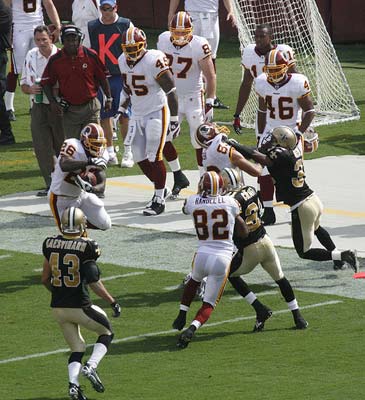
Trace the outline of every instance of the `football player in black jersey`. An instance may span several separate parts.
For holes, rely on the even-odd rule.
[[[282,126],[273,129],[267,140],[258,151],[236,143],[231,143],[236,149],[263,165],[267,166],[275,184],[277,201],[282,201],[291,208],[292,238],[296,251],[301,258],[319,261],[335,260],[334,269],[340,269],[345,262],[350,265],[353,270],[357,272],[359,264],[355,250],[338,251],[329,234],[320,224],[320,220],[323,210],[323,205],[319,198],[307,184],[303,162],[303,148],[302,141],[290,127]],[[315,235],[324,248],[310,248]]]
[[[235,289],[256,311],[256,321],[253,331],[258,332],[262,331],[266,320],[272,315],[272,311],[258,300],[247,284],[240,275],[249,274],[259,263],[278,285],[282,295],[292,313],[296,329],[303,329],[307,328],[308,324],[301,314],[291,285],[284,275],[277,252],[271,240],[267,234],[261,218],[263,212],[262,205],[257,192],[252,186],[244,186],[241,176],[235,169],[229,168],[225,168],[220,172],[224,182],[224,187],[226,191],[231,193],[240,204],[242,209],[241,216],[247,225],[249,232],[248,236],[244,238],[234,235],[233,239],[238,251],[232,259],[229,281]]]
[[[71,354],[68,360],[69,386],[69,395],[72,400],[86,400],[85,396],[80,388],[79,381],[80,372],[90,381],[94,389],[98,392],[104,392],[104,387],[97,373],[96,369],[100,361],[104,357],[113,338],[113,333],[111,324],[105,312],[99,307],[92,304],[87,287],[89,286],[95,294],[109,303],[112,308],[114,317],[120,317],[121,307],[106,289],[100,279],[100,272],[96,262],[100,254],[100,248],[96,242],[82,236],[86,233],[86,219],[82,210],[71,206],[63,212],[61,220],[61,235],[46,238],[43,243],[43,252],[44,258],[42,278],[42,283],[51,293],[51,304],[53,316],[58,323],[71,350]],[[98,334],[98,339],[94,346],[92,354],[86,364],[82,367],[82,360],[86,347],[85,342],[80,332],[81,326]]]

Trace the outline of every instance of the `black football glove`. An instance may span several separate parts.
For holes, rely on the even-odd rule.
[[[120,316],[121,314],[121,307],[118,302],[114,302],[110,305],[113,311],[113,317],[116,318]]]
[[[242,130],[241,122],[240,118],[238,114],[235,114],[234,116],[233,127],[235,131],[236,134],[241,135],[243,133]]]

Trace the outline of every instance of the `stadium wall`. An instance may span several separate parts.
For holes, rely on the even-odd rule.
[[[327,29],[334,43],[365,42],[365,0],[316,0],[321,14]],[[169,0],[118,0],[119,8],[122,15],[131,18],[136,26],[159,29],[163,30],[167,28],[167,17]],[[238,33],[226,21],[226,13],[222,0],[220,4],[221,35],[225,37],[234,37]],[[71,8],[72,0],[53,0],[62,20],[71,20]],[[183,0],[180,0],[180,9],[183,9]]]

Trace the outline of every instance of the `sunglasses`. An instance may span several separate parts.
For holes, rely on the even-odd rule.
[[[111,12],[113,11],[115,7],[100,7],[100,10],[106,12]]]

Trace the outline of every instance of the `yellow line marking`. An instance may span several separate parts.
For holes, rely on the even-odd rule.
[[[107,180],[107,185],[110,186],[129,188],[143,190],[153,190],[153,186],[150,184],[143,184],[124,182]],[[324,211],[325,214],[338,215],[356,218],[365,218],[365,212],[359,212],[343,210],[333,209],[329,209],[325,208]],[[185,195],[191,195],[196,193],[196,191],[189,189],[184,189],[180,192]],[[283,207],[287,208],[289,207],[281,203],[274,203],[274,206],[279,207]]]

